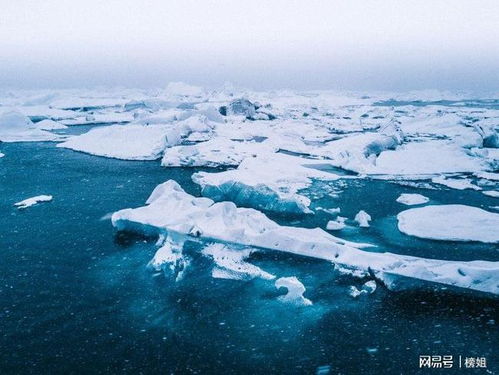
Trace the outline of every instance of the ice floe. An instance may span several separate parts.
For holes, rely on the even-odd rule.
[[[368,227],[370,226],[369,222],[371,221],[371,216],[367,213],[364,211],[362,210],[358,212],[355,217],[354,220],[358,223],[359,227]]]
[[[410,209],[402,212],[397,215],[399,230],[406,234],[422,238],[438,240],[461,241],[476,241],[488,243],[499,243],[499,214],[489,212],[479,208],[465,205],[454,204],[452,205],[434,205]]]
[[[350,286],[349,291],[350,296],[354,298],[356,298],[364,294],[370,294],[374,293],[377,287],[376,283],[373,279],[369,281],[365,282],[360,289],[355,286]]]
[[[186,193],[175,181],[170,180],[156,187],[147,201],[145,206],[133,209],[124,209],[113,214],[112,223],[119,230],[128,230],[151,234],[158,234],[172,238],[179,237],[174,241],[176,248],[181,248],[184,241],[216,242],[237,248],[253,247],[265,250],[274,250],[326,260],[335,264],[343,271],[350,270],[361,276],[374,276],[392,290],[412,288],[422,282],[427,282],[470,289],[499,295],[499,262],[477,261],[468,262],[427,259],[388,253],[372,252],[360,250],[370,245],[342,240],[318,228],[312,229],[279,225],[255,209],[239,208],[229,201],[216,203],[212,200],[204,197],[198,198]],[[168,265],[177,264],[179,250],[172,251],[171,244],[151,262],[157,268],[164,262]]]
[[[40,195],[38,196],[32,197],[21,201],[14,204],[18,209],[22,209],[30,207],[37,204],[41,202],[48,202],[52,200],[54,198],[50,195]]]
[[[396,201],[402,204],[407,205],[417,205],[424,204],[428,202],[429,202],[429,198],[426,197],[420,194],[413,194],[403,193],[398,197]]]
[[[481,188],[473,184],[470,180],[465,178],[459,179],[447,178],[444,176],[438,176],[440,177],[436,177],[432,178],[432,182],[438,184],[443,185],[450,188],[460,190],[470,189],[477,190],[481,190]]]
[[[328,230],[340,230],[345,228],[346,226],[345,222],[347,218],[339,216],[334,220],[331,220],[327,223],[326,228]]]
[[[485,195],[496,198],[499,198],[499,191],[483,191],[482,193]]]
[[[12,110],[8,110],[0,113],[0,141],[7,142],[36,141],[51,141],[57,139],[59,136],[41,129],[27,117],[18,111]]]
[[[287,289],[287,293],[284,295],[278,297],[280,301],[294,304],[307,306],[312,305],[312,301],[311,301],[303,296],[306,290],[304,286],[297,278],[293,276],[294,277],[281,277],[275,281],[275,285],[276,289],[283,288]]]

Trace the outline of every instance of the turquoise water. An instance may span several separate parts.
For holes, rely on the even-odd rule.
[[[157,162],[130,162],[96,157],[58,148],[52,143],[1,144],[0,150],[7,155],[0,160],[0,367],[0,373],[252,373],[314,373],[320,368],[336,373],[418,373],[418,356],[424,354],[486,357],[489,369],[498,369],[497,350],[499,346],[497,300],[450,291],[388,292],[380,286],[374,294],[357,299],[348,296],[348,286],[361,284],[356,280],[336,274],[328,263],[276,252],[256,254],[251,261],[269,272],[282,276],[297,276],[307,288],[305,296],[315,303],[309,307],[296,307],[279,302],[273,284],[262,280],[247,282],[211,278],[211,263],[200,255],[196,244],[188,244],[186,252],[193,260],[183,280],[176,283],[162,275],[152,273],[146,266],[155,251],[154,239],[114,232],[107,214],[122,208],[142,205],[155,186],[173,177],[191,194],[199,195],[199,189],[190,180],[193,169],[162,169]],[[373,227],[366,230],[352,229],[340,234],[345,238],[376,243],[380,250],[445,259],[499,259],[497,248],[489,245],[444,243],[414,239],[400,234],[396,229],[394,215],[406,207],[394,202],[401,192],[420,192],[436,203],[464,203],[484,207],[495,204],[493,199],[473,191],[443,191],[414,189],[381,181],[358,181],[332,188],[343,191],[336,198],[326,195],[316,203],[323,207],[341,207],[343,216],[352,217],[361,208],[373,216]],[[276,217],[281,223],[323,228],[330,216],[321,213],[304,219]],[[12,203],[38,194],[53,194],[54,201],[18,211]]]

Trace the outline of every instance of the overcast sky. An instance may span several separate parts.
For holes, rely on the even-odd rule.
[[[163,87],[170,81],[181,81],[210,86],[219,86],[226,81],[252,88],[388,89],[393,90],[432,88],[448,89],[499,90],[499,0],[344,0],[177,0],[0,0],[0,87],[85,87],[100,86]]]

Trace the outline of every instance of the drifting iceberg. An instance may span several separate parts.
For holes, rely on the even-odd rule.
[[[359,227],[368,227],[370,226],[369,223],[371,220],[371,216],[367,213],[364,211],[362,210],[358,212],[355,217],[354,220],[358,223]]]
[[[374,280],[370,280],[363,284],[363,285],[360,290],[356,286],[351,286],[349,289],[349,293],[351,297],[356,298],[364,294],[370,294],[374,293],[377,287],[376,283]]]
[[[95,155],[128,160],[154,160],[160,158],[166,148],[179,144],[183,139],[192,132],[205,132],[210,131],[211,126],[205,118],[199,117],[193,117],[182,121],[161,125],[144,125],[140,124],[122,125],[117,125],[95,128],[84,134],[72,137],[58,146]]]
[[[294,277],[284,277],[280,278],[275,281],[275,285],[276,289],[283,288],[287,289],[287,294],[278,297],[280,301],[294,304],[307,306],[312,305],[311,301],[303,296],[303,295],[306,290],[304,286],[297,278],[293,276]]]
[[[453,204],[455,205],[442,205],[428,206],[410,209],[402,212],[397,215],[399,230],[406,234],[422,238],[439,240],[458,241],[476,241],[488,243],[499,243],[499,214],[489,212],[479,208],[463,205]]]
[[[216,201],[231,201],[240,206],[249,207],[271,212],[296,214],[313,212],[309,209],[310,199],[297,192],[311,185],[313,179],[326,180],[334,180],[346,177],[312,168],[324,164],[317,161],[279,153],[277,154],[266,154],[244,159],[237,169],[217,173],[197,172],[192,177],[193,181],[202,187],[202,194]]]
[[[52,200],[54,198],[50,195],[41,195],[33,197],[21,201],[14,204],[18,209],[22,209],[30,207],[37,204],[37,203],[44,202],[48,202]]]
[[[410,194],[404,193],[399,196],[396,201],[402,204],[407,205],[418,205],[423,204],[429,202],[429,198],[426,197],[420,194]]]
[[[112,224],[119,230],[128,230],[151,234],[180,237],[183,241],[217,242],[241,248],[248,247],[279,251],[326,260],[336,264],[341,270],[354,270],[358,274],[364,276],[374,276],[392,290],[418,287],[422,281],[426,282],[465,288],[499,295],[499,262],[477,261],[467,262],[427,259],[388,253],[369,252],[360,249],[370,245],[351,242],[333,236],[318,228],[311,229],[281,226],[254,209],[239,208],[229,201],[216,203],[212,200],[204,197],[198,198],[188,194],[174,181],[170,180],[156,187],[146,202],[146,206],[133,209],[125,209],[112,214]],[[171,258],[168,250],[167,261]]]
[[[347,218],[339,216],[334,220],[331,220],[327,223],[326,228],[328,230],[340,230],[345,228],[346,226],[345,222]]]

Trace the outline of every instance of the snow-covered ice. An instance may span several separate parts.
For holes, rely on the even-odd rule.
[[[252,247],[261,249],[281,251],[325,260],[334,263],[343,270],[353,270],[357,274],[366,276],[373,275],[393,290],[411,287],[422,281],[453,286],[491,293],[499,295],[499,262],[477,261],[468,262],[427,259],[388,253],[370,252],[361,249],[370,245],[347,241],[331,235],[318,228],[311,229],[282,226],[274,222],[260,212],[253,209],[239,208],[229,201],[216,203],[212,200],[204,197],[198,198],[186,193],[175,181],[170,180],[156,187],[147,201],[145,206],[133,209],[124,209],[113,214],[112,223],[119,230],[130,230],[145,233],[153,233],[182,238],[175,243],[180,247],[185,240],[208,242],[216,242],[238,247]],[[165,258],[167,263],[172,263],[171,250],[167,249]],[[488,224],[498,228],[495,216]],[[412,280],[409,287],[405,279]]]
[[[311,301],[303,296],[306,290],[304,286],[296,277],[292,276],[293,277],[281,277],[275,281],[275,285],[276,289],[283,288],[287,289],[287,293],[283,296],[279,296],[279,300],[283,302],[306,306],[308,305],[312,305],[312,301]]]
[[[347,218],[339,216],[334,220],[331,220],[327,222],[326,229],[329,230],[340,230],[346,227],[346,226],[345,222]]]
[[[50,195],[38,195],[40,196],[31,197],[16,203],[14,205],[20,209],[28,208],[41,202],[48,202],[52,200],[54,198]]]
[[[417,208],[413,208],[402,212],[397,215],[399,230],[406,234],[422,238],[439,240],[460,241],[476,241],[488,243],[499,243],[499,214],[489,212],[479,208],[465,205],[454,204],[452,205],[433,205]]]
[[[377,287],[376,283],[373,279],[369,281],[365,282],[360,289],[355,286],[350,286],[349,291],[350,296],[354,298],[356,298],[364,294],[370,294],[374,293]]]
[[[27,117],[20,112],[13,110],[7,110],[9,111],[0,112],[0,141],[7,142],[34,141],[51,141],[57,139],[59,136],[41,129]]]
[[[417,205],[424,204],[428,202],[429,202],[429,198],[426,197],[420,194],[413,194],[403,193],[398,197],[396,201],[402,204],[407,205]]]
[[[362,210],[358,212],[355,217],[354,220],[358,223],[359,227],[368,227],[370,226],[369,222],[371,221],[371,216],[367,213],[364,211]]]
[[[481,188],[473,184],[470,180],[465,178],[461,179],[457,179],[447,178],[443,176],[438,176],[440,177],[434,177],[431,182],[438,184],[443,185],[450,188],[460,190],[470,189],[477,190],[481,190]]]
[[[482,192],[484,195],[496,198],[499,198],[499,191],[495,191],[489,190],[491,191],[484,191]]]

